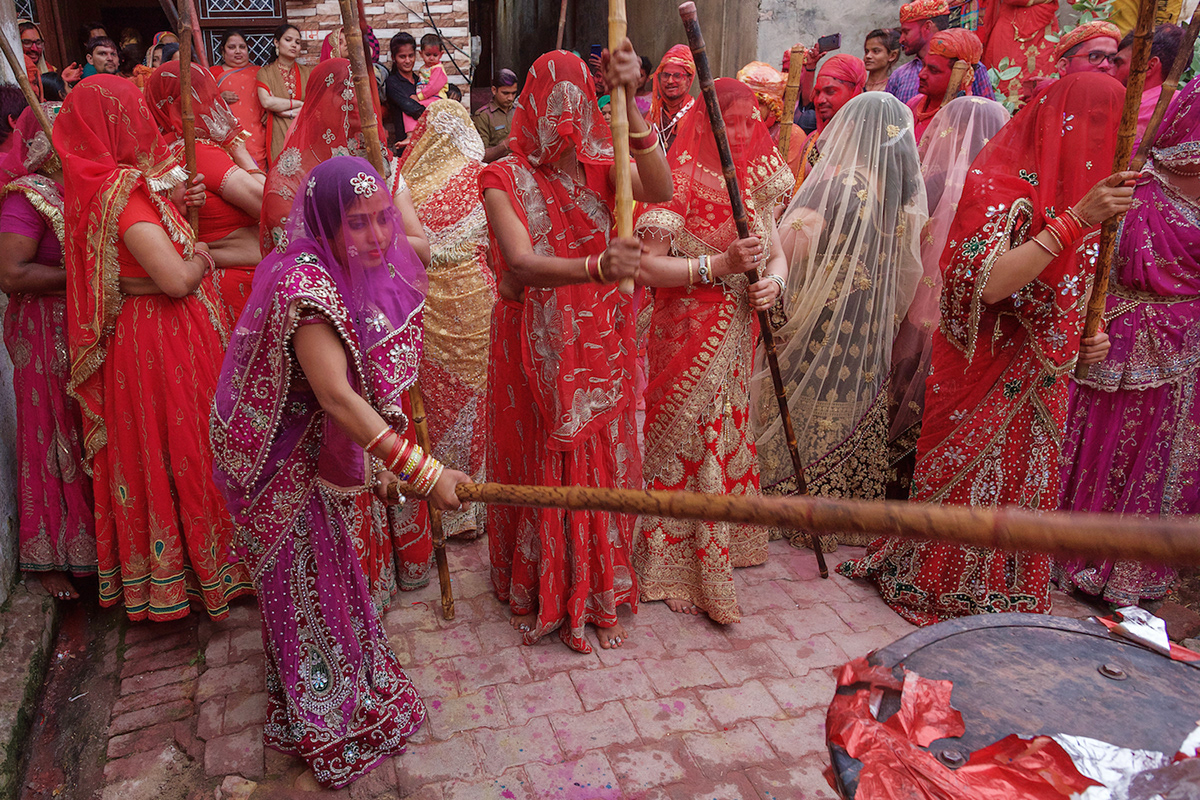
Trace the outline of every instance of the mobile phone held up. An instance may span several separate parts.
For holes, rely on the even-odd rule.
[[[817,41],[817,50],[822,53],[826,53],[841,49],[841,33],[836,33],[820,37]]]

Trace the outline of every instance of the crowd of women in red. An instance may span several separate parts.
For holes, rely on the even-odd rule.
[[[198,180],[185,180],[180,64],[167,56],[137,82],[103,72],[80,80],[61,103],[44,104],[52,137],[26,108],[0,152],[0,287],[11,296],[3,327],[18,390],[21,565],[61,598],[76,594],[66,575],[98,574],[100,603],[123,605],[131,620],[172,620],[197,609],[219,619],[240,596],[254,594],[262,609],[268,666],[267,744],[305,760],[321,786],[343,786],[402,749],[428,713],[387,642],[379,616],[396,594],[429,581],[432,510],[450,536],[487,536],[492,587],[526,645],[554,632],[574,651],[618,647],[637,630],[618,609],[661,599],[674,611],[732,624],[741,618],[731,570],[763,563],[773,534],[807,547],[870,546],[839,571],[875,582],[888,604],[918,625],[986,611],[1049,611],[1051,581],[1126,604],[1164,595],[1174,575],[1168,566],[1076,561],[927,542],[797,534],[744,525],[562,510],[463,506],[454,489],[466,481],[695,491],[738,495],[793,494],[797,480],[761,346],[758,311],[769,321],[810,493],[831,497],[1168,515],[1196,513],[1194,308],[1200,246],[1200,81],[1172,100],[1144,171],[1110,173],[1124,88],[1110,70],[1122,46],[1108,22],[1079,26],[1057,44],[1061,77],[1038,89],[1017,117],[975,89],[982,41],[965,28],[944,29],[942,0],[920,0],[902,8],[903,33],[871,32],[864,59],[809,50],[802,87],[815,112],[812,135],[786,117],[772,68],[757,63],[714,85],[751,235],[739,238],[707,106],[689,96],[696,64],[678,47],[650,70],[627,43],[590,64],[563,50],[540,56],[523,79],[502,151],[481,137],[507,110],[491,104],[473,119],[461,103],[416,89],[414,125],[400,121],[401,152],[372,167],[363,119],[343,39],[330,38],[328,57],[311,70],[298,63],[298,30],[280,28],[271,65],[250,67],[243,35],[224,36],[221,68],[190,66]],[[1106,318],[1109,332],[1082,339],[1083,307],[1100,223],[1126,210]],[[615,235],[615,150],[596,87],[625,86],[635,235]],[[418,445],[412,389],[420,383],[428,409],[431,452]],[[898,45],[925,63],[912,74],[892,70]],[[387,503],[391,483],[424,502]],[[1076,363],[1094,365],[1087,382],[1069,383]],[[780,129],[795,124],[790,151],[779,152]]]

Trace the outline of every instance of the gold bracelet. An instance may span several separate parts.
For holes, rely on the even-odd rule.
[[[641,149],[630,149],[630,154],[634,156],[646,155],[660,148],[657,141],[656,141],[648,147]]]
[[[694,285],[693,259],[689,257],[686,258],[687,263],[688,273],[688,287]]]
[[[601,253],[597,259],[596,266],[596,271],[599,278],[599,283],[604,284],[608,283],[607,279],[604,277],[602,269],[602,259],[604,254],[607,253],[607,249],[602,253]]]
[[[1033,241],[1044,250],[1053,258],[1057,258],[1061,253],[1055,254],[1051,248],[1035,236],[1032,240]]]

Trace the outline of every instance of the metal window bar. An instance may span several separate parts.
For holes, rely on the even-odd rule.
[[[37,13],[36,0],[15,0],[15,6],[17,19],[27,19],[33,22],[37,23]]]
[[[272,53],[273,41],[271,32],[255,32],[247,31],[246,34],[250,63],[262,65],[266,63]],[[223,58],[217,50],[224,33],[224,29],[204,29],[205,44],[211,56],[210,61],[213,65],[223,64]],[[233,25],[229,27],[237,27]]]

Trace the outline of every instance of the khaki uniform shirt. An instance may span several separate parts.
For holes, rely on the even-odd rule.
[[[491,148],[504,142],[509,136],[515,106],[510,108],[507,112],[501,111],[494,100],[474,114],[473,119],[475,126],[483,141],[485,148]]]

